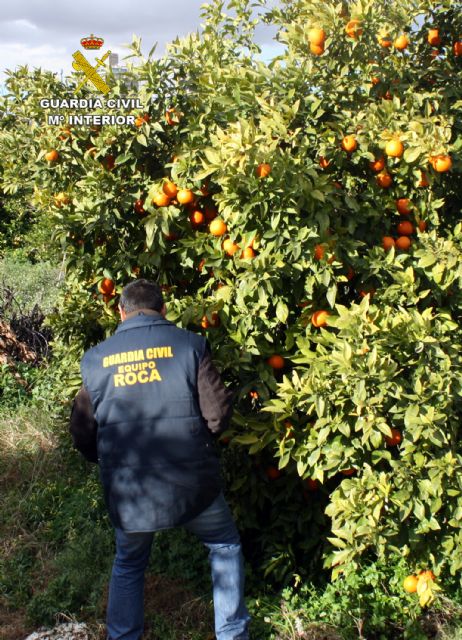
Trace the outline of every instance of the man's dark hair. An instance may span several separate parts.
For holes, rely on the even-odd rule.
[[[120,305],[124,310],[127,313],[144,308],[154,310],[160,312],[164,303],[162,292],[159,285],[151,281],[144,279],[138,279],[126,285],[122,291],[120,301]]]

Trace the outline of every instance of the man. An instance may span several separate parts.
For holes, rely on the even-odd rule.
[[[231,392],[224,386],[212,361],[207,342],[202,336],[179,328],[165,318],[166,310],[159,285],[140,278],[122,290],[119,309],[122,322],[112,336],[86,352],[81,361],[83,385],[74,401],[70,424],[74,444],[88,460],[98,463],[105,501],[115,531],[116,551],[110,583],[107,614],[108,640],[138,640],[142,637],[144,613],[143,602],[144,574],[149,558],[154,531],[182,525],[197,536],[209,548],[215,616],[216,640],[247,640],[250,617],[244,603],[244,567],[239,535],[223,496],[218,458],[214,450],[212,433],[218,434],[227,427],[232,411]]]

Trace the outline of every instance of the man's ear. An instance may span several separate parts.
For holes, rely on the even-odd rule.
[[[119,313],[122,321],[124,321],[126,318],[126,314],[124,309],[119,303],[118,307]]]
[[[160,314],[165,318],[167,311],[167,309],[165,304],[164,302],[163,306],[160,311]]]

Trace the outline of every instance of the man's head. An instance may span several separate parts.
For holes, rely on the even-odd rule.
[[[127,317],[127,315],[140,310],[147,310],[156,311],[165,316],[166,310],[161,289],[156,283],[143,279],[138,279],[128,284],[122,291],[120,299],[119,308],[122,321]]]

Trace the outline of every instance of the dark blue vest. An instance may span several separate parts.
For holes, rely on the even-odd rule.
[[[219,464],[212,437],[201,415],[197,393],[198,366],[205,352],[206,342],[203,337],[179,328],[159,315],[153,316],[142,313],[121,323],[113,335],[84,354],[81,364],[83,382],[89,393],[98,425],[97,438],[98,460],[106,504],[112,524],[126,531],[152,531],[180,525],[196,516],[212,502],[222,489]]]

